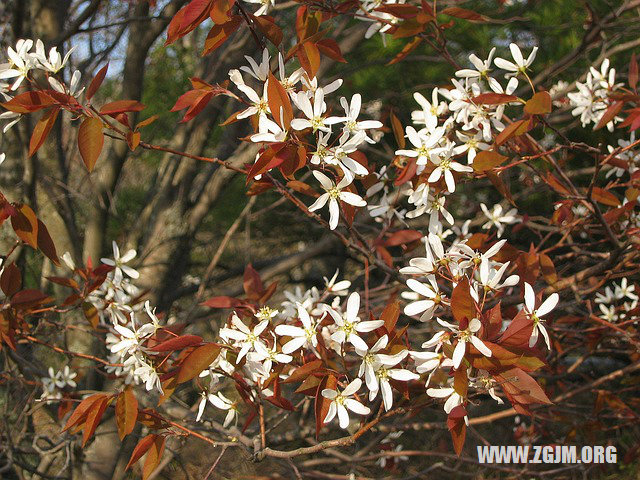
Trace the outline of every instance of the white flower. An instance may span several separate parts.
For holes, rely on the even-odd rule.
[[[456,407],[463,404],[464,400],[459,394],[455,392],[454,388],[448,387],[444,387],[442,388],[428,388],[426,392],[428,396],[435,398],[447,398],[447,399],[444,405],[444,411],[448,414]],[[465,415],[465,422],[467,422],[467,419]]]
[[[12,47],[8,47],[7,52],[11,63],[3,65],[0,71],[0,80],[12,78],[16,78],[11,88],[12,91],[17,90],[25,78],[27,78],[30,70],[36,66],[36,61],[34,56],[29,52],[33,45],[33,41],[29,39],[25,40],[20,39],[17,43],[15,51]]]
[[[221,338],[227,341],[231,339],[235,340],[240,348],[237,359],[239,363],[247,353],[258,344],[262,343],[259,337],[269,324],[269,320],[264,320],[258,324],[251,330],[234,314],[231,321],[234,328],[224,327],[220,330],[219,334]]]
[[[138,334],[142,337],[149,336],[155,334],[157,330],[161,328],[159,321],[155,313],[155,308],[151,309],[149,300],[146,300],[144,306],[145,310],[147,314],[151,320],[151,323],[146,323],[138,329]]]
[[[262,59],[259,65],[249,56],[245,56],[245,59],[249,62],[250,66],[249,67],[245,66],[240,67],[240,71],[241,70],[247,73],[259,81],[264,82],[267,80],[270,70],[270,58],[269,54],[268,49],[265,48],[262,53]]]
[[[290,363],[293,359],[293,357],[287,354],[278,352],[275,349],[275,335],[274,338],[274,347],[273,349],[261,342],[255,342],[255,352],[249,354],[252,362],[262,362],[264,373],[270,373],[273,363]]]
[[[625,276],[621,281],[620,285],[615,285],[615,298],[620,299],[627,298],[631,300],[638,300],[638,295],[632,293],[635,287],[633,284],[629,285],[628,280]]]
[[[477,154],[477,150],[486,150],[490,148],[489,144],[482,142],[482,134],[479,132],[471,136],[463,134],[462,132],[456,131],[456,134],[459,140],[463,142],[463,144],[456,146],[453,150],[453,154],[458,155],[467,151],[467,161],[470,166],[472,164]]]
[[[139,272],[125,264],[135,258],[137,254],[136,250],[131,249],[121,256],[119,248],[115,241],[112,242],[114,259],[105,258],[101,258],[101,261],[105,264],[115,267],[114,276],[114,280],[117,284],[122,279],[123,273],[134,279],[139,278]]]
[[[428,284],[420,282],[414,279],[409,279],[405,282],[409,288],[425,299],[418,299],[405,306],[404,311],[404,315],[411,316],[421,314],[420,321],[426,321],[431,319],[441,299],[435,275],[428,275],[427,279],[429,283]],[[409,270],[405,267],[404,271],[405,273]],[[420,265],[420,263],[414,262],[414,264]],[[415,260],[424,260],[422,259],[412,259]]]
[[[478,57],[474,54],[469,55],[469,59],[475,68],[476,69],[462,69],[455,72],[455,76],[463,78],[488,78],[488,73],[490,70],[491,65],[494,54],[497,48],[493,47],[490,52],[487,60],[483,61]]]
[[[44,45],[42,41],[38,39],[36,42],[36,48],[35,57],[45,70],[55,74],[65,66],[71,54],[75,47],[72,47],[67,53],[63,59],[55,47],[50,48],[48,59],[45,52]]]
[[[343,118],[337,117],[323,117],[327,107],[324,98],[325,94],[323,88],[317,88],[313,96],[314,101],[312,106],[307,92],[299,92],[294,98],[294,102],[307,118],[303,119],[296,118],[291,121],[291,128],[298,130],[303,130],[308,128],[312,128],[314,132],[318,130],[329,132],[331,131],[330,125],[343,121]]]
[[[283,55],[279,52],[278,56],[279,72],[280,82],[285,90],[290,94],[294,93],[294,88],[296,84],[300,81],[304,73],[304,68],[299,68],[287,77],[285,68]]]
[[[365,321],[361,321],[358,315],[360,304],[360,295],[356,292],[354,292],[348,297],[345,316],[344,317],[332,308],[327,307],[327,311],[333,318],[337,326],[337,330],[331,335],[331,339],[342,345],[346,342],[350,343],[356,348],[363,350],[367,350],[368,346],[357,333],[363,333],[370,332],[384,325],[384,320]]]
[[[250,140],[255,143],[266,142],[282,142],[286,139],[287,131],[282,129],[277,123],[269,119],[264,115],[260,115],[258,125],[258,133],[254,134],[250,137]]]
[[[338,199],[353,206],[360,207],[366,206],[366,201],[357,194],[347,191],[342,190],[350,184],[354,178],[348,175],[344,176],[337,185],[321,172],[313,170],[313,176],[320,182],[326,193],[322,194],[308,209],[312,212],[321,208],[329,201],[329,205],[330,219],[329,224],[331,231],[337,227],[339,219],[339,206]]]
[[[120,340],[110,347],[110,351],[115,354],[118,354],[123,357],[128,354],[133,354],[139,349],[141,338],[137,331],[133,330],[121,325],[117,324],[113,327],[120,336]]]
[[[438,95],[439,91],[437,87],[432,90],[432,98],[430,103],[422,94],[417,92],[413,94],[414,99],[422,108],[422,110],[417,110],[412,112],[412,122],[416,124],[425,124],[428,131],[434,131],[438,124],[438,116],[444,113],[447,107],[446,102],[439,102]]]
[[[270,320],[276,317],[279,313],[279,311],[275,309],[273,309],[268,306],[262,306],[254,315],[255,317],[260,320]]]
[[[371,120],[358,121],[357,118],[359,116],[361,108],[361,94],[354,94],[350,103],[350,104],[344,96],[340,100],[341,105],[345,111],[344,124],[344,131],[353,134],[369,129],[375,129],[380,128],[384,125],[379,121]],[[365,132],[364,140],[371,144],[375,143],[372,139],[368,137]]]
[[[430,175],[427,180],[428,183],[434,183],[438,181],[442,175],[444,177],[446,186],[448,191],[451,193],[455,191],[455,181],[451,171],[462,172],[473,172],[473,167],[463,165],[452,160],[451,156],[453,152],[452,148],[448,148],[440,153],[439,155],[432,159],[437,166]]]
[[[489,211],[487,207],[483,202],[480,206],[485,216],[489,219],[482,227],[484,229],[489,229],[493,226],[497,227],[498,237],[501,237],[504,231],[504,224],[513,224],[518,222],[517,213],[517,209],[513,208],[506,213],[503,214],[503,208],[501,204],[494,205],[493,210]]]
[[[74,388],[77,386],[76,382],[73,380],[77,377],[77,373],[70,370],[68,365],[64,367],[63,371],[58,372],[59,377],[57,379],[55,383],[58,388],[63,388],[67,386]]]
[[[554,309],[559,300],[559,296],[556,292],[551,295],[536,309],[535,306],[536,300],[534,291],[530,283],[524,282],[525,292],[525,311],[533,322],[533,330],[529,342],[529,347],[533,347],[536,343],[538,339],[539,333],[542,333],[548,348],[551,349],[549,336],[541,318],[542,317]]]
[[[298,303],[297,308],[298,317],[303,325],[303,328],[290,325],[278,325],[275,329],[276,335],[291,337],[291,340],[282,346],[282,351],[285,355],[296,351],[304,346],[309,346],[316,347],[318,342],[317,337],[316,325],[309,316],[309,314],[302,304]]]
[[[349,398],[360,389],[362,382],[359,378],[356,378],[343,389],[342,393],[338,390],[328,389],[323,389],[322,396],[328,399],[332,400],[327,414],[324,419],[323,423],[329,423],[337,414],[339,421],[340,428],[346,429],[349,424],[349,415],[347,409],[357,414],[366,415],[370,414],[370,409],[354,399]]]
[[[369,171],[361,164],[348,156],[351,153],[357,151],[357,147],[366,139],[366,132],[360,131],[349,139],[349,132],[344,132],[339,139],[339,145],[332,150],[328,150],[324,158],[324,163],[332,165],[338,165],[347,176],[354,177],[357,175],[368,175]]]
[[[376,359],[380,362],[375,370],[375,382],[366,386],[370,389],[369,400],[373,401],[377,395],[378,391],[382,392],[383,403],[386,411],[390,410],[393,404],[393,394],[389,380],[390,378],[399,381],[409,381],[419,379],[419,375],[413,373],[408,370],[400,368],[389,368],[398,364],[407,354],[408,350],[404,350],[394,355],[378,355]]]
[[[209,402],[219,409],[228,411],[223,424],[224,428],[228,427],[237,417],[238,412],[236,404],[225,396],[220,391],[215,394],[209,394],[207,398],[208,398]]]
[[[415,149],[401,149],[396,151],[395,154],[417,159],[416,162],[417,165],[426,165],[429,160],[433,161],[436,156],[441,150],[440,148],[435,148],[443,137],[446,129],[440,127],[434,128],[433,132],[429,132],[425,129],[417,131],[411,125],[406,128],[406,136]]]
[[[349,287],[351,286],[351,282],[347,280],[336,281],[339,274],[339,268],[330,280],[323,276],[325,282],[326,290],[334,295],[343,296],[347,295]]]
[[[461,363],[467,349],[467,343],[472,343],[476,349],[486,357],[492,357],[492,351],[475,335],[480,329],[482,325],[480,321],[476,318],[473,318],[468,324],[467,328],[465,330],[461,330],[456,326],[437,318],[438,323],[444,326],[456,334],[458,341],[455,347],[452,358],[454,368],[458,369]]]
[[[497,271],[490,267],[490,261],[486,258],[482,258],[480,266],[480,282],[486,292],[491,291],[496,291],[509,286],[513,286],[517,284],[519,280],[519,275],[510,275],[505,281],[501,283],[500,282],[510,262],[505,262]]]
[[[514,61],[513,63],[502,58],[495,58],[494,62],[497,67],[512,73],[511,73],[506,76],[511,76],[520,73],[524,73],[534,60],[538,49],[537,45],[534,47],[526,60],[524,58],[519,48],[515,43],[511,43],[509,47]]]
[[[262,6],[255,12],[254,16],[260,16],[266,14],[269,10],[275,3],[275,1],[273,0],[243,0],[249,3],[255,4],[259,4]]]
[[[135,369],[134,375],[139,376],[144,383],[147,391],[157,388],[160,393],[163,394],[163,390],[162,388],[161,381],[154,367],[142,361],[142,365]]]
[[[250,102],[250,106],[238,114],[236,118],[241,119],[249,117],[256,114],[260,117],[270,113],[268,102],[268,97],[267,82],[264,83],[262,97],[259,96],[258,93],[246,84],[237,85],[238,89],[242,91],[248,98]]]

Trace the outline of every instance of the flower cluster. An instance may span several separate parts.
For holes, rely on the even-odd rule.
[[[315,211],[329,204],[330,228],[335,229],[338,224],[340,213],[340,202],[358,207],[366,206],[366,201],[353,190],[352,183],[356,177],[366,176],[370,173],[366,166],[354,159],[354,154],[363,143],[376,143],[368,131],[382,127],[382,123],[375,120],[361,120],[362,99],[358,93],[349,100],[343,97],[339,100],[344,112],[338,116],[329,114],[326,96],[336,91],[343,82],[339,79],[323,87],[318,85],[318,78],[312,78],[301,68],[287,74],[283,56],[278,54],[278,81],[288,96],[287,101],[296,107],[299,115],[285,122],[283,106],[279,112],[271,112],[269,94],[270,56],[265,48],[260,64],[246,56],[249,65],[229,71],[229,76],[236,86],[247,98],[249,106],[238,114],[237,118],[257,117],[257,132],[249,137],[252,142],[264,144],[281,144],[291,140],[302,141],[307,134],[313,135],[312,145],[316,145],[309,162],[318,168],[329,169],[339,178],[336,182],[320,171],[313,171],[324,192],[308,210]],[[245,83],[243,72],[259,83],[259,87],[255,89]],[[336,126],[340,130],[336,138],[331,135]],[[256,162],[264,152],[260,151],[256,158]],[[261,179],[261,173],[254,178]]]
[[[48,376],[41,378],[43,390],[41,397],[42,400],[56,400],[62,398],[62,392],[66,387],[75,388],[77,385],[74,379],[77,377],[77,373],[72,371],[68,365],[62,370],[56,371],[50,366],[48,370]]]
[[[610,61],[606,57],[601,64],[600,70],[590,67],[584,83],[580,82],[576,82],[577,91],[567,93],[572,108],[572,115],[579,116],[583,127],[590,123],[594,123],[594,128],[597,126],[610,104],[609,96],[621,87],[622,83],[615,83],[616,72],[614,68],[610,68]],[[605,125],[609,131],[613,131],[615,123],[622,119],[618,117],[615,117]]]
[[[622,320],[628,320],[636,316],[632,312],[637,308],[639,296],[635,292],[635,285],[629,283],[628,278],[623,278],[618,285],[614,281],[611,286],[607,286],[602,293],[597,293],[595,301],[598,305],[602,318],[610,322],[616,322]]]

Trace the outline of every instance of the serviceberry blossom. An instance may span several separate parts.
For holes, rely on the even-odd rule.
[[[344,96],[340,100],[341,105],[345,111],[345,116],[342,121],[344,122],[344,131],[353,135],[359,132],[365,132],[364,139],[367,142],[372,144],[376,142],[366,135],[365,130],[381,128],[384,125],[380,122],[375,120],[357,120],[361,110],[362,99],[360,94],[353,94],[350,104]]]
[[[252,330],[243,323],[238,316],[234,314],[232,317],[231,323],[232,327],[223,327],[220,331],[220,337],[226,341],[233,340],[237,343],[235,346],[240,348],[236,362],[240,362],[245,355],[251,350],[255,348],[256,344],[263,344],[262,340],[259,338],[269,324],[269,320],[264,320],[258,323]]]
[[[325,91],[321,88],[317,88],[313,94],[313,107],[311,104],[309,94],[303,91],[298,93],[294,98],[294,102],[307,118],[296,118],[291,121],[291,127],[295,130],[303,130],[308,128],[312,128],[314,132],[318,130],[326,132],[331,132],[331,125],[344,121],[342,117],[324,117],[327,107],[325,101]]]
[[[517,209],[513,208],[504,214],[502,204],[495,204],[491,212],[483,202],[480,206],[484,215],[488,218],[487,222],[483,224],[482,229],[490,229],[494,226],[497,230],[498,237],[501,237],[504,232],[505,226],[506,225],[517,223],[519,220],[517,216]]]
[[[405,315],[412,316],[421,314],[420,321],[424,322],[430,320],[433,316],[436,309],[442,301],[442,297],[439,291],[435,275],[428,275],[427,278],[428,283],[424,283],[414,279],[408,279],[406,282],[407,286],[413,291],[403,295],[403,298],[414,299],[416,300],[405,306],[404,311]],[[412,259],[413,263],[418,269],[422,266],[429,268],[430,262],[424,262],[425,259]],[[405,268],[403,273],[409,272],[413,273],[415,270]],[[419,299],[423,297],[426,299]]]
[[[115,267],[115,279],[122,279],[123,273],[134,279],[139,278],[139,272],[125,264],[136,258],[137,253],[135,249],[131,249],[121,256],[119,247],[114,240],[112,244],[114,259],[106,258],[101,258],[101,261],[105,264]]]
[[[454,333],[458,340],[454,350],[452,358],[453,364],[453,368],[458,369],[467,350],[467,344],[470,343],[482,354],[487,357],[492,357],[492,351],[475,335],[482,327],[481,322],[476,318],[470,320],[467,327],[465,330],[460,330],[457,326],[437,318],[438,323],[447,328]]]
[[[526,75],[526,70],[533,62],[536,56],[538,48],[537,46],[533,47],[533,48],[526,60],[525,60],[519,46],[512,42],[509,46],[514,62],[509,61],[499,57],[494,59],[494,64],[499,68],[508,71],[507,77],[509,77],[520,73]]]
[[[454,408],[464,403],[464,398],[457,393],[454,388],[450,387],[443,387],[441,388],[428,388],[426,392],[429,397],[436,398],[445,398],[447,399],[444,404],[444,409],[445,413],[449,414]],[[465,422],[468,422],[467,416],[465,416]]]
[[[363,350],[367,350],[367,344],[357,333],[363,333],[370,332],[384,325],[384,320],[362,321],[358,316],[360,301],[360,296],[357,292],[353,292],[347,299],[346,311],[344,317],[331,307],[327,307],[327,311],[334,320],[337,326],[337,330],[331,335],[331,339],[342,345],[347,342],[352,344],[356,348]]]
[[[351,397],[360,389],[362,382],[358,377],[346,386],[343,390],[323,389],[321,393],[323,397],[331,400],[328,412],[324,419],[323,423],[329,423],[337,414],[339,421],[340,428],[346,429],[349,425],[349,415],[347,409],[359,415],[369,415],[370,409]]]
[[[551,349],[550,341],[548,333],[544,325],[544,320],[540,318],[553,310],[559,301],[559,295],[555,292],[547,298],[537,309],[535,308],[536,300],[535,292],[530,284],[525,281],[525,311],[533,323],[533,330],[529,342],[529,347],[533,347],[537,342],[540,333],[541,333],[548,348]]]
[[[238,412],[236,403],[231,400],[225,396],[222,392],[218,392],[215,394],[211,394],[206,397],[212,405],[219,409],[227,411],[223,425],[223,428],[227,428],[235,420],[237,420]]]
[[[321,184],[325,191],[309,208],[310,213],[325,206],[329,202],[330,221],[329,222],[330,229],[333,230],[338,226],[340,210],[339,204],[339,200],[351,205],[358,207],[366,206],[366,201],[357,194],[344,190],[347,186],[351,184],[353,180],[352,176],[346,175],[339,181],[337,185],[323,173],[314,170],[313,175]]]
[[[452,171],[461,172],[472,172],[473,168],[459,163],[452,160],[453,148],[449,147],[441,151],[432,161],[437,165],[426,181],[429,183],[436,183],[443,175],[448,191],[451,193],[455,191],[455,180]]]
[[[298,303],[297,308],[298,317],[303,325],[302,327],[284,324],[278,325],[275,329],[275,334],[292,338],[282,346],[282,353],[289,354],[294,352],[305,346],[310,347],[318,347],[316,324],[312,320],[303,305]]]

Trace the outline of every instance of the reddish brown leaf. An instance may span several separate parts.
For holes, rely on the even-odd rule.
[[[592,193],[592,198],[600,203],[608,206],[617,207],[621,205],[620,200],[611,192],[598,187],[594,187]]]
[[[105,66],[100,69],[92,80],[90,84],[87,89],[85,96],[88,102],[92,98],[97,91],[101,85],[105,77],[109,66],[109,62]]]
[[[392,59],[386,65],[392,65],[397,63],[403,60],[414,50],[422,43],[422,37],[416,36],[411,41],[404,45],[401,51]]]
[[[594,129],[597,130],[605,126],[615,118],[619,114],[622,109],[624,105],[624,101],[615,101],[609,106]]]
[[[297,55],[301,65],[310,77],[311,78],[315,77],[319,68],[321,59],[319,51],[315,44],[309,41],[305,41],[297,50]]]
[[[174,337],[166,341],[162,342],[150,349],[156,352],[163,352],[180,350],[190,346],[193,346],[202,343],[203,340],[202,337],[195,335],[184,335],[182,336]]]
[[[182,363],[176,379],[177,383],[180,384],[188,381],[200,374],[204,370],[208,368],[211,363],[216,359],[220,351],[220,346],[214,343],[210,343],[201,346],[197,348],[186,357]]]
[[[293,190],[306,195],[317,198],[320,195],[312,187],[305,183],[297,180],[294,180],[287,182],[287,187]]]
[[[243,287],[246,294],[249,298],[255,299],[259,298],[263,295],[264,291],[264,287],[260,277],[260,274],[253,268],[251,264],[248,264],[245,269],[244,273],[243,282]]]
[[[534,94],[532,98],[526,102],[524,108],[524,112],[531,115],[541,115],[550,113],[552,110],[552,102],[551,97],[547,91],[542,91]]]
[[[633,53],[630,60],[628,76],[628,82],[631,89],[635,91],[638,80],[638,64],[635,53]]]
[[[470,10],[458,7],[449,7],[442,10],[441,13],[474,22],[484,22],[488,20],[487,16],[482,15],[477,12]]]
[[[397,246],[413,242],[421,239],[424,235],[419,231],[410,229],[406,229],[397,231],[390,235],[389,238],[385,240],[384,245],[387,246]]]
[[[104,142],[104,137],[102,121],[100,119],[92,117],[87,117],[82,123],[79,128],[78,135],[78,147],[84,163],[90,173],[92,171],[102,150]]]
[[[336,377],[329,375],[322,380],[318,386],[316,393],[315,402],[316,435],[317,438],[322,427],[330,405],[332,401],[321,395],[322,389],[336,389],[337,383]]]
[[[11,224],[17,236],[24,242],[31,246],[32,248],[37,249],[38,241],[38,220],[32,209],[28,206],[23,204],[15,207],[15,214],[11,216]]]
[[[218,297],[213,297],[200,304],[212,308],[233,308],[243,303],[242,301],[232,297],[224,296],[216,296]]]
[[[75,426],[79,424],[86,418],[90,408],[97,402],[106,395],[102,394],[94,394],[82,400],[78,405],[67,421],[66,425],[62,430],[62,432],[66,431]]]
[[[154,440],[147,452],[147,456],[144,463],[143,470],[142,480],[147,480],[159,464],[164,450],[165,442],[165,436],[157,436]]]
[[[338,44],[335,40],[329,38],[325,38],[317,42],[316,45],[320,51],[329,57],[336,61],[343,63],[347,63],[347,62],[342,55],[340,48]]]
[[[323,364],[322,360],[313,360],[306,363],[292,371],[287,379],[282,383],[292,383],[301,381],[305,379],[313,372],[320,368]]]
[[[545,281],[551,285],[555,283],[558,279],[555,267],[551,259],[548,255],[540,253],[538,256],[543,277],[544,277]]]
[[[118,429],[120,440],[132,432],[135,426],[138,414],[138,402],[131,387],[127,386],[118,396],[115,409],[117,427]]]
[[[160,435],[154,434],[149,434],[140,440],[134,449],[125,470],[127,470],[143,456],[151,447],[159,436]]]
[[[146,106],[135,100],[120,100],[118,101],[111,102],[105,105],[100,109],[100,113],[104,115],[109,115],[113,116],[121,113],[130,112],[138,112],[143,110]]]
[[[272,43],[276,46],[280,45],[282,41],[283,37],[283,33],[281,28],[276,25],[275,20],[271,17],[266,15],[256,16],[250,15],[250,17],[254,23],[258,28],[265,36]]]
[[[0,106],[12,112],[22,114],[34,112],[54,105],[57,103],[54,98],[44,91],[30,91],[15,96],[9,101],[4,103],[0,103]]]
[[[53,108],[39,120],[34,128],[30,141],[28,156],[31,156],[37,152],[44,142],[56,120],[59,112],[59,108]]]
[[[55,245],[49,233],[47,228],[43,222],[38,219],[38,223],[37,238],[38,247],[49,259],[57,265],[60,264]]]
[[[459,323],[466,321],[468,322],[476,316],[476,310],[475,303],[470,293],[469,281],[466,278],[459,282],[453,290],[451,297],[451,306],[454,319]]]
[[[509,125],[496,137],[495,142],[496,145],[501,145],[513,136],[518,136],[527,131],[528,120],[519,120],[515,121]]]
[[[82,447],[84,447],[88,441],[93,435],[96,429],[99,424],[106,409],[113,397],[109,397],[106,395],[101,395],[101,397],[92,405],[87,414],[84,425]]]
[[[267,91],[269,107],[276,122],[285,130],[289,129],[293,115],[292,105],[287,92],[282,85],[270,71],[268,79]]]
[[[386,305],[381,315],[381,319],[385,322],[384,326],[388,334],[391,335],[391,334],[395,328],[398,319],[401,311],[400,305],[398,301],[392,301]]]
[[[404,134],[404,129],[401,122],[392,111],[390,114],[391,123],[395,139],[398,145],[399,149],[404,149],[406,144],[406,140]]]
[[[479,172],[483,172],[494,168],[502,164],[507,158],[507,157],[500,154],[494,151],[486,150],[478,153],[474,159],[472,166],[475,171]]]
[[[496,105],[508,103],[518,101],[518,97],[514,95],[495,93],[485,93],[471,98],[470,101],[476,104],[492,105]]]
[[[222,24],[217,24],[212,27],[205,41],[205,45],[202,54],[203,56],[212,52],[221,46],[239,27],[242,23],[243,19],[239,16],[233,16],[230,20]]]
[[[467,414],[466,410],[463,405],[459,405],[452,409],[447,418],[447,426],[450,432],[454,446],[457,455],[460,456],[465,441],[466,433],[466,425],[464,418]]]
[[[14,294],[19,291],[22,285],[22,277],[19,269],[14,263],[10,263],[4,267],[0,276],[0,287],[7,297],[10,297]]]

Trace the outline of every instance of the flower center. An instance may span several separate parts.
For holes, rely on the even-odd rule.
[[[334,187],[328,190],[327,191],[327,192],[332,199],[338,199],[340,195],[340,190],[336,187]]]

